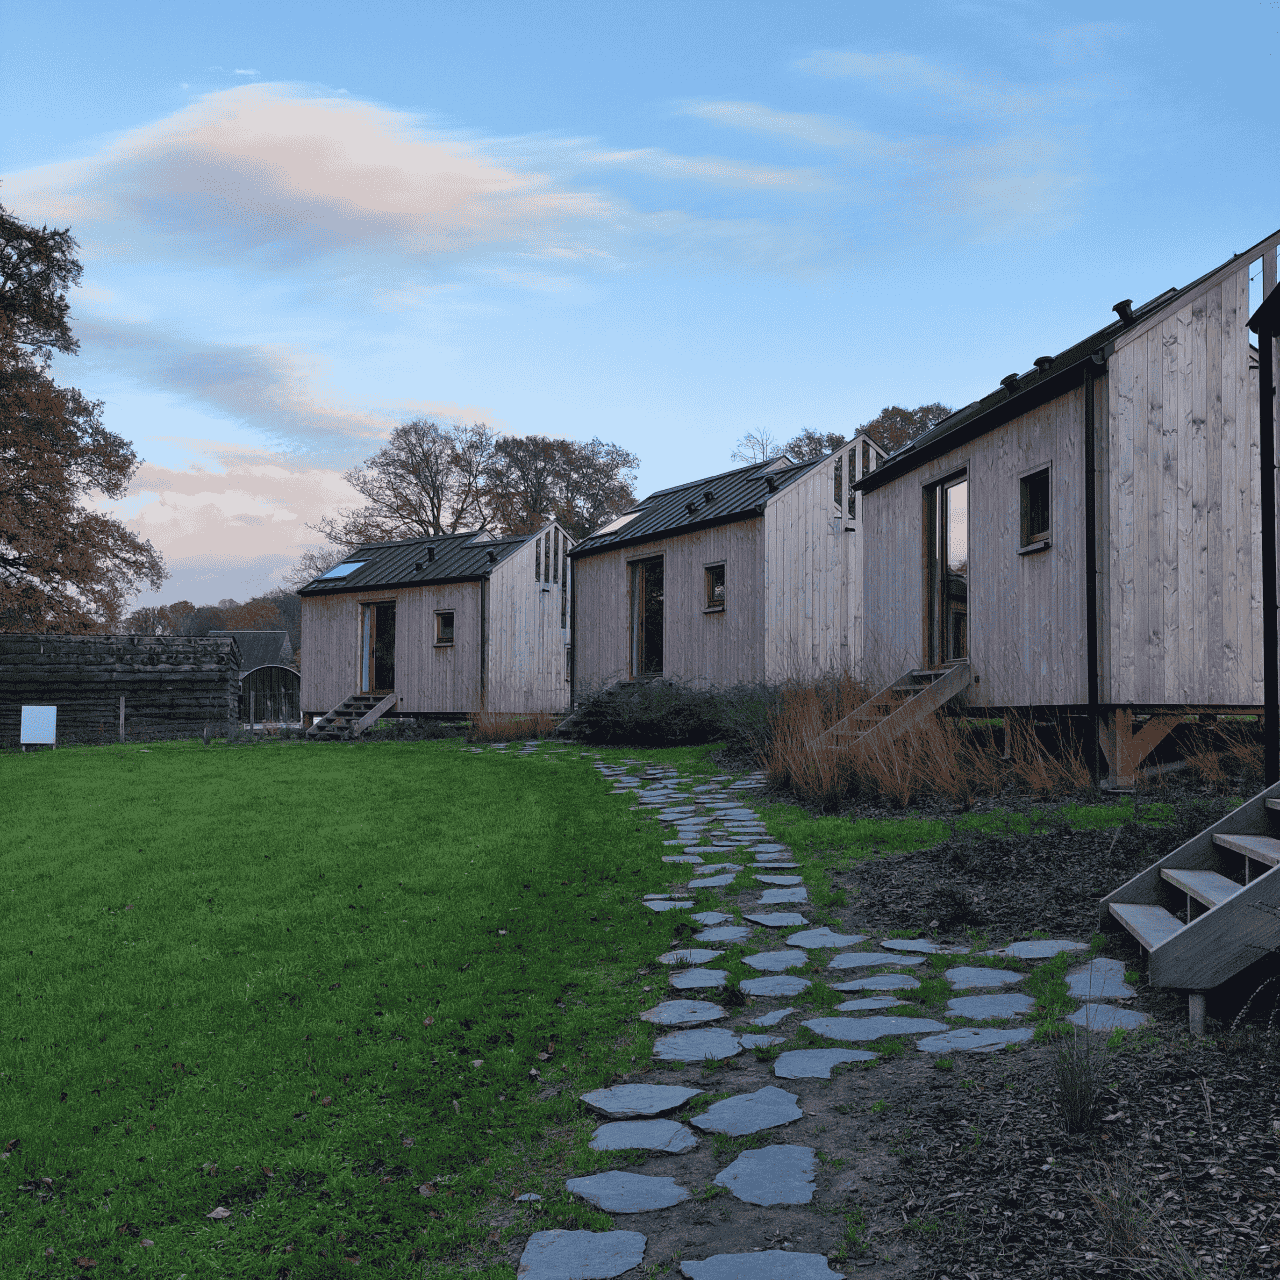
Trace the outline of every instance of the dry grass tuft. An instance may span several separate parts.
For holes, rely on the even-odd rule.
[[[496,713],[482,710],[471,718],[467,738],[473,742],[489,742],[552,737],[561,718],[547,712],[517,713]]]

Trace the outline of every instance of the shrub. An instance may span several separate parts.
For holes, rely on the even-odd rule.
[[[461,730],[458,725],[427,718],[396,718],[380,721],[364,733],[359,740],[376,742],[389,741],[419,741],[444,739],[460,736]]]
[[[724,739],[736,753],[755,757],[768,731],[769,708],[775,695],[763,686],[742,686],[731,688],[697,688],[666,679],[640,682],[624,682],[582,695],[572,717],[560,727],[565,735],[594,745],[674,746],[693,745]]]

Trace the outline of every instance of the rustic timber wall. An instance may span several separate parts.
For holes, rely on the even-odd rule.
[[[970,660],[980,682],[965,695],[968,703],[1007,706],[1084,704],[1087,700],[1084,563],[1083,464],[1083,387],[1070,392],[864,496],[858,537],[864,538],[864,659],[869,669],[890,679],[924,663],[923,488],[965,467],[969,475],[969,546],[968,621]],[[1020,557],[1020,476],[1046,463],[1051,464],[1051,547]],[[1105,386],[1095,384],[1095,413],[1100,424],[1106,411]]]
[[[118,734],[120,696],[126,698],[126,732],[132,726],[188,728],[195,733],[204,722],[221,728],[236,718],[239,693],[239,651],[231,637],[188,638],[133,635],[36,635],[0,633],[0,742],[10,746],[19,740],[21,705],[53,705],[58,708],[57,727],[59,741],[113,741]]]
[[[567,680],[566,647],[568,643],[567,582],[568,563],[563,554],[573,544],[561,528],[552,524],[494,567],[490,575],[488,598],[488,650],[485,707],[497,713],[543,711],[558,713],[568,709],[570,687]],[[553,552],[557,544],[562,549],[558,565],[552,555],[551,582],[545,582],[547,560],[543,550],[544,538],[550,538]],[[542,555],[535,577],[535,557]]]
[[[395,688],[400,697],[395,710],[406,713],[445,712],[470,713],[481,705],[481,582],[456,583],[302,598],[302,710],[305,715],[326,713],[358,690],[361,604],[396,601]],[[435,646],[435,610],[453,610],[455,645],[444,647]]]
[[[760,682],[764,677],[764,585],[763,516],[589,556],[574,561],[575,619],[575,691],[578,696],[630,675],[629,562],[659,555],[664,556],[664,678],[705,686]],[[723,613],[705,613],[705,565],[721,562],[726,565],[726,607]]]
[[[1159,315],[1119,339],[1108,363],[1109,404],[1098,435],[1111,480],[1099,488],[1105,537],[1100,540],[1101,701],[1115,703],[1248,705],[1262,702],[1260,458],[1257,371],[1249,369],[1249,263],[1242,260],[1212,277],[1174,312]]]

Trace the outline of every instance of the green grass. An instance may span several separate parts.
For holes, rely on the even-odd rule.
[[[599,1226],[603,1217],[564,1196],[565,1173],[598,1164],[576,1095],[647,1059],[654,1032],[633,1017],[649,1001],[633,978],[670,926],[637,903],[663,881],[661,828],[633,813],[577,754],[467,755],[451,742],[356,747],[291,743],[232,748],[181,744],[1,755],[0,986],[6,1009],[0,1058],[1,1275],[82,1275],[77,1257],[94,1258],[101,1276],[321,1276],[346,1268],[348,1258],[400,1275],[425,1261],[434,1275],[511,1276],[491,1234],[492,1207],[527,1189],[547,1195],[541,1226]]]
[[[584,751],[611,766],[621,766],[626,760],[678,768],[682,775],[729,776],[742,776],[715,763],[712,759],[713,754],[723,749],[724,743],[717,742],[698,746],[661,748],[633,747],[571,747],[571,751]]]

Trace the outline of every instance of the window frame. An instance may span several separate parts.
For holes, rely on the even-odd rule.
[[[704,598],[705,602],[702,612],[706,614],[722,614],[726,612],[727,602],[727,573],[725,559],[703,564],[704,574]],[[715,569],[720,569],[722,597],[719,603],[714,602],[713,591],[713,573]]]
[[[435,625],[435,637],[432,648],[451,648],[456,646],[456,609],[434,609]],[[447,615],[451,619],[449,629],[450,635],[447,640],[442,638],[442,631],[441,618]]]
[[[1049,461],[1027,469],[1019,473],[1019,536],[1017,554],[1022,555],[1032,554],[1049,549],[1052,545],[1053,521],[1053,463]],[[1044,475],[1047,491],[1047,528],[1041,536],[1033,537],[1029,527],[1031,506],[1030,499],[1030,483]]]

